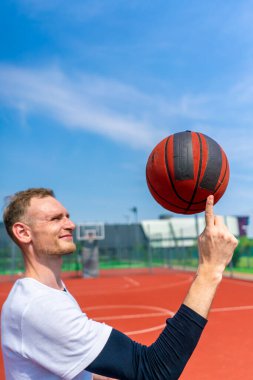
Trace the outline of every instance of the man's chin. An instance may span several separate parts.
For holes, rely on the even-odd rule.
[[[64,256],[73,254],[75,252],[75,248],[74,250],[68,251],[63,251],[58,255]]]
[[[63,244],[59,245],[56,247],[48,247],[47,249],[39,250],[38,250],[37,254],[41,256],[45,256],[43,255],[50,256],[58,256],[58,257],[72,254],[73,253],[76,251],[76,246],[74,242],[68,242],[68,244]]]
[[[63,255],[69,255],[74,253],[76,249],[76,247],[75,243],[72,242],[71,245],[70,243],[68,249],[66,246],[64,250],[63,248],[60,254]]]

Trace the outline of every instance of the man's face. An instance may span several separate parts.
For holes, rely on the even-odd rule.
[[[67,211],[60,202],[58,202],[54,197],[49,196],[44,198],[32,198],[26,213],[27,224],[29,225],[31,232],[32,242],[35,253],[39,255],[64,255],[69,254],[75,251],[76,247],[75,243],[73,241],[73,232],[75,228],[75,224],[70,219]]]

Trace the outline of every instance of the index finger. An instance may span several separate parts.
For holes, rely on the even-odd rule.
[[[207,198],[205,212],[205,218],[206,226],[213,226],[214,224],[214,213],[213,211],[214,197],[213,195],[209,195]]]

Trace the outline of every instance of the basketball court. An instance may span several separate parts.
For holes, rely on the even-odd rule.
[[[149,345],[154,341],[163,328],[166,318],[170,318],[176,312],[184,298],[193,278],[193,273],[171,271],[163,269],[159,269],[150,274],[146,272],[141,272],[118,270],[111,275],[108,271],[102,272],[100,277],[91,279],[69,278],[64,280],[70,292],[74,295],[84,311],[90,317],[98,321],[106,323],[122,331],[138,342]],[[202,380],[225,379],[236,380],[241,379],[248,380],[252,379],[253,370],[252,366],[253,356],[252,348],[253,336],[253,282],[224,278],[215,298],[209,317],[209,321],[204,331],[200,341],[181,377],[182,380]],[[11,282],[1,283],[0,301],[1,306],[12,285]],[[1,359],[0,379],[4,379],[3,364]]]

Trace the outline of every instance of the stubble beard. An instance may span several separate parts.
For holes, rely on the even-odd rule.
[[[51,256],[57,257],[69,255],[74,253],[76,249],[76,244],[73,242],[68,242],[68,247],[61,247],[60,244],[57,244],[57,246],[51,247],[42,247],[39,249],[37,249],[37,254],[40,256],[44,256],[53,257]]]
[[[71,248],[64,250],[61,251],[61,255],[63,256],[70,255],[74,253],[76,249],[76,245],[73,241],[72,243],[72,248]]]

